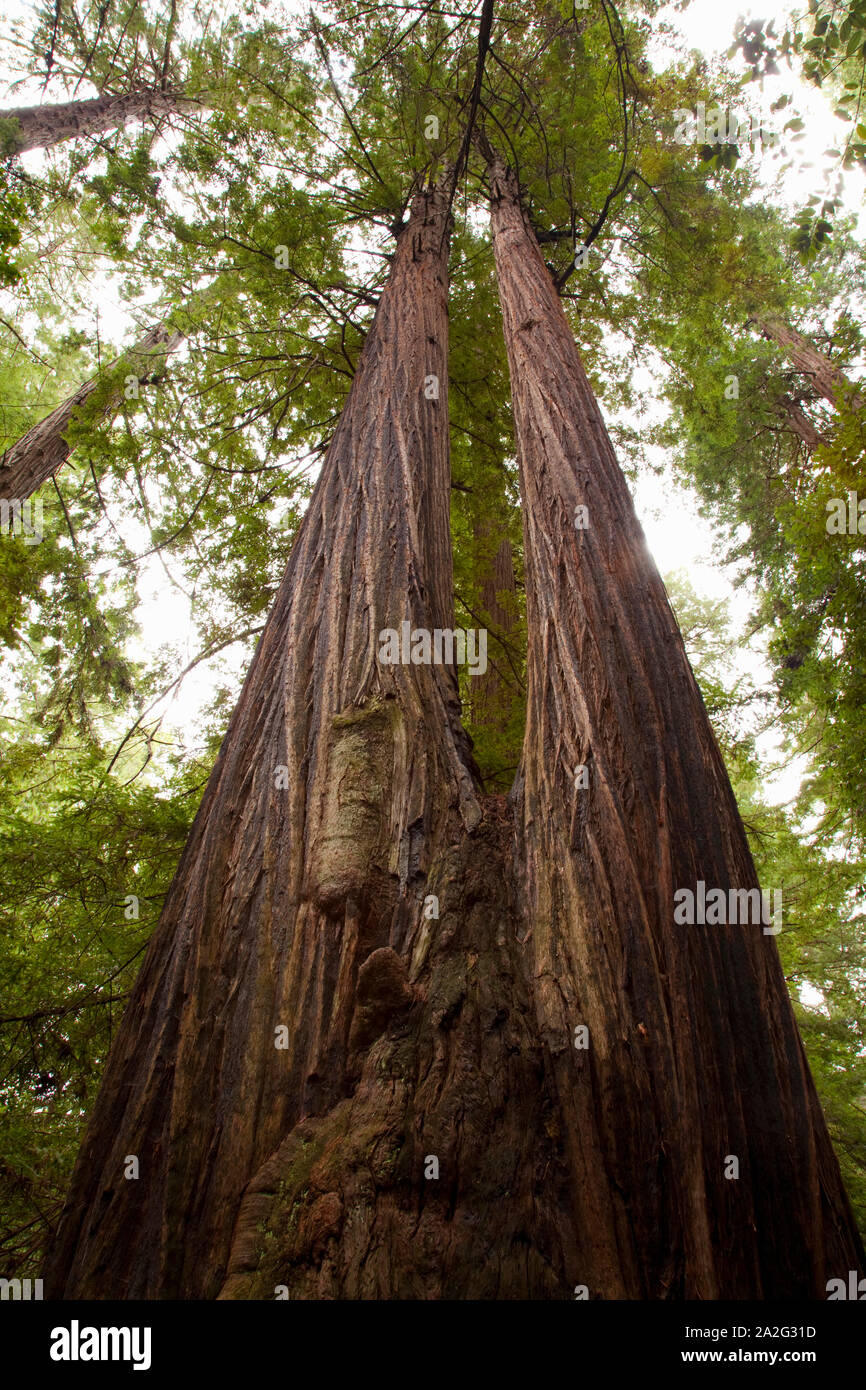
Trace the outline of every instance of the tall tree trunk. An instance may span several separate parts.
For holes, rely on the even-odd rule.
[[[782,320],[774,316],[760,316],[751,320],[762,336],[780,346],[794,366],[813,383],[817,391],[832,405],[839,407],[845,399],[859,409],[862,404],[862,400],[850,379],[806,338]]]
[[[0,156],[8,158],[36,148],[47,148],[69,139],[100,134],[124,126],[134,120],[158,119],[185,109],[192,109],[201,104],[176,92],[153,89],[118,95],[108,95],[86,100],[0,110]]]
[[[111,1055],[45,1277],[52,1296],[214,1298],[230,1272],[246,1290],[245,1253],[255,1240],[270,1182],[286,1196],[272,1222],[302,1220],[314,1253],[330,1240],[335,1252],[326,1275],[343,1291],[413,1278],[405,1257],[388,1274],[378,1242],[406,1240],[384,1204],[378,1210],[360,1156],[392,1176],[399,1160],[412,1168],[406,1222],[422,1220],[424,1165],[405,1156],[425,1140],[407,1118],[411,1095],[405,1056],[390,1057],[391,1086],[382,1084],[383,1057],[370,1046],[396,1017],[401,1027],[423,987],[407,975],[430,955],[435,921],[421,912],[431,864],[480,821],[452,665],[386,664],[379,660],[382,629],[452,627],[447,374],[447,207],[439,188],[417,195],[340,421]],[[437,1048],[424,1057],[429,1094],[437,1095],[455,985],[452,973],[439,990]],[[307,1179],[324,1144],[334,1181]],[[123,1176],[128,1154],[139,1159],[138,1180]],[[320,1260],[312,1257],[296,1276],[316,1277]],[[382,1222],[371,1251],[372,1224]]]
[[[147,331],[137,343],[120,357],[112,361],[103,371],[84,383],[64,401],[28,431],[0,457],[0,492],[4,498],[24,500],[59,471],[69,458],[72,447],[66,436],[80,411],[106,379],[122,365],[141,381],[148,381],[163,368],[166,358],[181,344],[184,335],[160,325]],[[104,396],[100,409],[103,417],[113,414],[124,397],[125,381],[120,379]]]
[[[758,883],[732,791],[661,580],[650,555],[562,307],[518,198],[514,177],[494,157],[491,174],[494,246],[509,360],[523,499],[529,645],[527,729],[516,799],[539,1027],[552,1055],[558,1120],[572,1180],[572,1281],[605,1298],[826,1298],[825,1281],[863,1266],[863,1254],[796,1027],[774,939],[758,925],[677,925],[673,897],[681,889],[747,889]],[[579,1026],[588,1027],[588,1049],[570,1045]]]

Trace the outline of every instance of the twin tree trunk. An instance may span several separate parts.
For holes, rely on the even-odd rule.
[[[417,195],[336,433],[111,1055],[45,1275],[52,1297],[352,1298],[573,1298],[576,1285],[601,1298],[825,1296],[825,1279],[862,1267],[862,1254],[797,1033],[773,941],[757,927],[675,927],[673,891],[696,883],[750,888],[756,881],[736,807],[663,587],[651,560],[559,302],[505,169],[492,169],[495,249],[512,378],[523,492],[529,620],[529,725],[513,805],[476,793],[453,667],[382,662],[381,629],[451,627],[447,383],[447,198],[440,187]],[[729,1155],[739,1158],[739,1179],[724,1178]],[[588,507],[588,530],[574,528],[577,507]]]

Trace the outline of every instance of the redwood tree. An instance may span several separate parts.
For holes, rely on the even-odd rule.
[[[527,729],[515,804],[539,1032],[550,1050],[562,1144],[570,1177],[574,1279],[604,1297],[776,1298],[825,1296],[826,1280],[863,1265],[863,1254],[794,1020],[774,938],[758,925],[676,925],[673,894],[683,888],[756,889],[756,875],[731,788],[660,577],[651,558],[559,299],[520,203],[515,178],[491,151],[492,221],[521,470],[529,637]],[[583,1024],[590,1046],[574,1051],[569,1036]]]
[[[504,799],[475,795],[470,752],[459,726],[453,668],[379,661],[382,628],[450,626],[446,361],[446,195],[440,187],[417,194],[343,414],[108,1065],[46,1274],[53,1297],[572,1298],[576,1285],[597,1298],[825,1297],[825,1281],[862,1267],[862,1254],[791,1012],[773,938],[754,925],[678,927],[672,916],[677,887],[756,888],[756,878],[732,794],[664,589],[650,558],[564,315],[508,172],[493,161],[493,227],[521,463],[530,639],[527,737],[512,815]]]
[[[677,888],[758,889],[742,824],[685,652],[552,282],[505,165],[492,157],[493,228],[520,459],[529,629],[527,732],[512,801],[478,793],[452,666],[382,663],[381,630],[452,626],[447,383],[447,207],[458,173],[416,196],[338,426],[103,1078],[45,1274],[52,1297],[314,1298],[572,1298],[576,1287],[600,1298],[824,1297],[826,1279],[862,1267],[863,1257],[791,1013],[774,941],[759,925],[677,926],[673,900]],[[489,5],[469,111],[480,110]]]
[[[431,864],[481,817],[473,786],[468,742],[459,727],[456,673],[446,665],[383,665],[378,659],[381,629],[451,627],[447,379],[447,206],[438,186],[415,197],[347,402],[107,1067],[46,1275],[52,1295],[120,1297],[215,1297],[257,1232],[248,1213],[271,1183],[288,1181],[312,1123],[342,1132],[346,1104],[369,1117],[351,1119],[356,1144],[373,1144],[372,1120],[383,1103],[400,1112],[400,1093],[382,1097],[369,1048],[389,1019],[411,1010],[417,989],[406,973],[429,953],[435,920],[421,911]],[[407,1275],[406,1261],[365,1260],[377,1211],[368,1205],[366,1223],[336,1178],[321,1200],[309,1195],[313,1244],[328,1234],[342,1250],[332,1291],[391,1289]],[[420,1163],[412,1163],[413,1222],[423,1206],[424,1180]],[[138,1158],[139,1177],[125,1178],[127,1156]],[[347,1184],[354,1175],[344,1146]]]

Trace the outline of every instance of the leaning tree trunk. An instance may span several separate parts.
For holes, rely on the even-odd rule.
[[[778,413],[791,430],[808,449],[812,450],[828,442],[826,437],[814,424],[803,410],[799,401],[789,397],[779,399],[778,406]]]
[[[100,416],[105,417],[114,412],[124,397],[127,382],[121,371],[126,367],[139,383],[145,383],[159,373],[167,357],[181,344],[184,335],[160,325],[151,329],[128,351],[113,361],[99,374],[88,380],[9,448],[0,456],[0,493],[4,499],[26,500],[40,486],[59,471],[68,460],[73,447],[67,436],[85,404],[98,394]]]
[[[792,1013],[774,938],[758,925],[676,925],[673,896],[678,889],[754,889],[758,883],[735,800],[661,580],[651,557],[553,283],[519,203],[514,179],[496,158],[491,167],[494,246],[510,368],[523,500],[529,646],[527,727],[516,804],[532,936],[529,943],[539,1028],[552,1056],[564,1161],[557,1178],[570,1186],[571,1281],[604,1298],[826,1298],[825,1281],[863,1266],[863,1254]]]
[[[815,348],[809,340],[782,320],[772,316],[755,317],[751,321],[765,339],[775,342],[783,351],[796,368],[812,382],[818,393],[832,405],[838,407],[846,402],[858,409],[862,407],[862,399],[850,379],[827,357]]]
[[[175,92],[155,89],[118,95],[107,95],[87,100],[0,110],[0,157],[8,158],[36,148],[46,148],[75,137],[98,135],[123,126],[134,120],[159,119],[186,109],[195,107],[198,103]]]

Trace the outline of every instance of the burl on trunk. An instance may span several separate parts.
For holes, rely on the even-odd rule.
[[[447,380],[447,210],[442,192],[437,188],[417,195],[339,424],[111,1055],[73,1178],[71,1192],[46,1274],[51,1294],[90,1297],[216,1297],[224,1282],[241,1196],[303,1118],[327,1115],[353,1092],[352,1063],[393,1013],[403,1014],[414,996],[405,971],[422,930],[426,878],[435,855],[480,820],[453,666],[381,664],[377,636],[384,629],[452,627]],[[124,1180],[125,1156],[139,1158],[140,1178]]]

